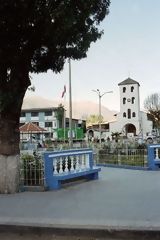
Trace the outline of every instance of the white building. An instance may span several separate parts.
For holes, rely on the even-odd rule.
[[[118,84],[120,92],[120,111],[116,116],[116,121],[111,123],[109,123],[109,132],[120,132],[124,135],[129,137],[134,136],[139,136],[144,137],[148,135],[148,134],[152,132],[153,125],[152,121],[148,120],[147,113],[140,111],[140,99],[139,90],[140,84],[136,81],[130,78],[127,78],[127,79],[123,81]]]

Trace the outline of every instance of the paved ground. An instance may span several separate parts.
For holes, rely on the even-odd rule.
[[[9,195],[0,195],[0,224],[32,226],[55,227],[62,227],[72,229],[76,228],[87,229],[129,229],[160,230],[160,171],[149,171],[133,170],[110,168],[103,168],[99,180],[86,182],[82,182],[66,186],[61,190],[45,192],[26,192]]]

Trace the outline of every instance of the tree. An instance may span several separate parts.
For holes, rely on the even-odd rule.
[[[153,121],[153,127],[156,128],[160,128],[160,94],[158,93],[154,93],[150,95],[145,99],[144,103],[144,107],[148,113],[149,114],[149,118]]]
[[[56,0],[0,0],[0,167],[1,171],[0,178],[0,192],[14,192],[18,190],[18,184],[19,150],[19,120],[23,99],[27,88],[31,85],[29,73],[36,73],[47,72],[49,69],[56,73],[61,71],[67,58],[76,59],[80,59],[86,57],[86,53],[90,46],[90,44],[100,38],[103,32],[98,29],[98,26],[108,13],[109,11],[110,0]]]
[[[103,116],[101,116],[101,120],[99,116],[100,115],[95,115],[94,114],[90,115],[87,119],[87,124],[88,126],[91,125],[95,124],[99,124],[100,120],[102,124],[103,120]]]
[[[120,132],[112,132],[111,135],[113,140],[114,138],[115,142],[119,142],[117,141],[119,140],[122,133]]]
[[[59,123],[59,128],[64,128],[64,114],[65,110],[63,105],[61,104],[60,103],[57,109],[56,115]]]

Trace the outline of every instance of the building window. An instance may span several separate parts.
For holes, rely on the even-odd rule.
[[[38,117],[38,112],[31,112],[31,117]]]
[[[132,117],[136,117],[136,115],[134,111],[132,114]]]
[[[52,111],[46,111],[45,114],[45,116],[52,116]]]
[[[131,117],[131,109],[128,109],[128,119],[132,118]]]
[[[132,104],[136,103],[135,102],[135,97],[132,97]]]
[[[52,122],[45,122],[45,127],[52,127]]]
[[[21,112],[21,117],[25,117],[26,116],[25,112]]]
[[[133,92],[134,91],[134,87],[132,86],[131,88],[131,92]]]
[[[124,112],[123,115],[123,117],[126,117],[126,112]]]
[[[123,93],[127,92],[126,91],[126,87],[123,87]]]
[[[127,103],[126,102],[126,98],[123,98],[123,104]]]

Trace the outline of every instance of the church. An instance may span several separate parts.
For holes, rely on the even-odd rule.
[[[120,111],[119,113],[115,115],[117,119],[113,122],[109,122],[109,133],[116,132],[120,132],[125,136],[131,137],[135,136],[139,136],[144,138],[146,136],[150,133],[152,132],[153,124],[148,118],[147,113],[144,112],[140,110],[140,96],[139,92],[140,84],[136,81],[130,78],[127,78],[127,79],[123,81],[118,84],[120,93]]]

